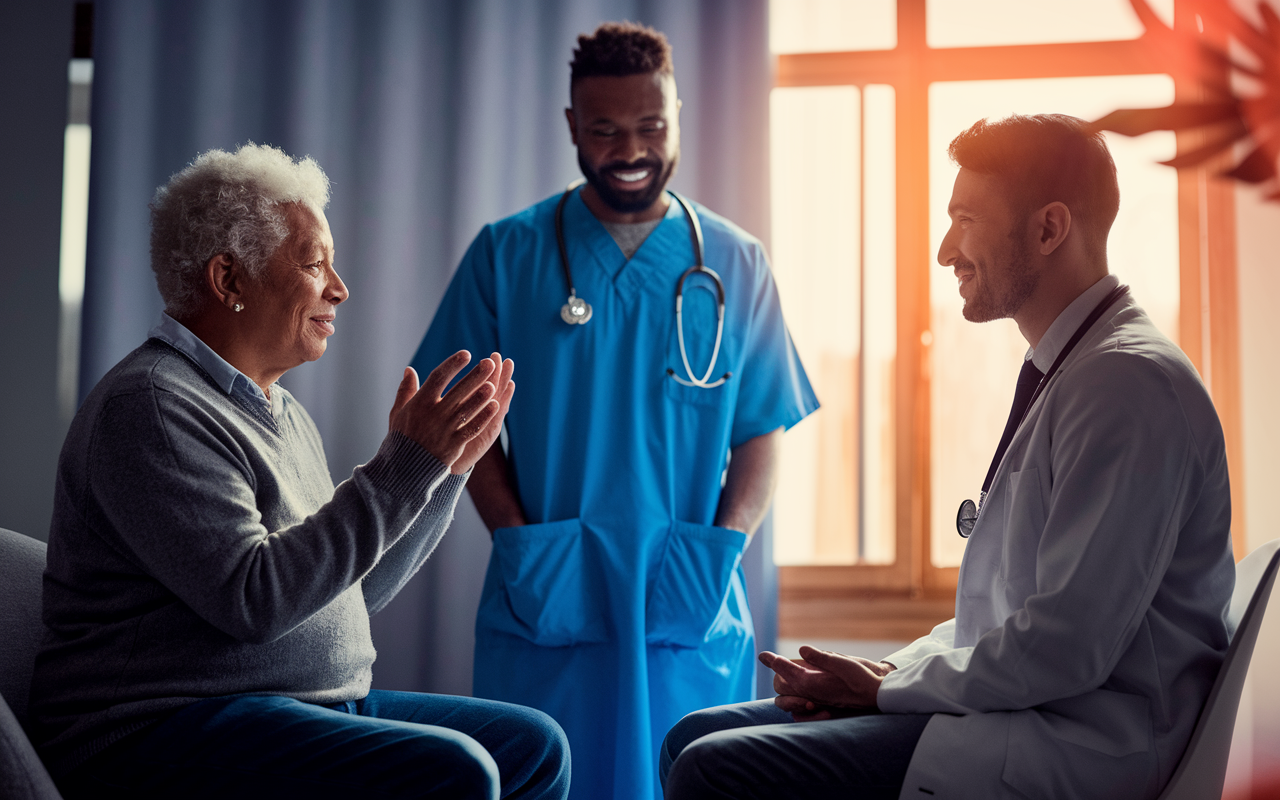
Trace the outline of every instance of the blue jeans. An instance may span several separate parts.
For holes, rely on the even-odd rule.
[[[567,740],[557,723],[543,713],[521,706],[473,698],[374,690],[362,700],[320,706],[278,696],[228,696],[199,701],[108,747],[58,783],[67,799],[123,796],[134,798],[309,798],[434,798],[494,800],[500,797],[558,800],[567,796],[570,779],[570,758]]]
[[[783,800],[787,798],[818,800],[825,798],[897,800],[912,754],[931,714],[882,714],[878,712],[833,720],[796,723],[768,699],[707,709],[687,715],[668,732],[660,756],[660,773],[667,800],[718,798]]]

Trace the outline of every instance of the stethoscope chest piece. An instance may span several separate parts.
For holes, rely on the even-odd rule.
[[[971,534],[976,524],[979,512],[978,506],[970,499],[965,499],[961,504],[957,513],[956,525],[959,535],[963,538],[967,539]]]
[[[591,319],[593,312],[592,306],[572,293],[560,310],[560,317],[566,324],[575,325],[585,324]]]

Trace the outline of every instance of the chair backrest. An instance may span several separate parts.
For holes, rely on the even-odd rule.
[[[23,727],[25,720],[36,651],[42,631],[41,612],[42,577],[46,561],[46,545],[38,540],[0,528],[0,797],[10,800],[61,800],[61,796],[32,746]]]
[[[1203,709],[1186,750],[1160,800],[1202,800],[1221,797],[1240,696],[1266,608],[1280,565],[1280,538],[1261,546],[1237,565],[1236,584],[1228,614],[1228,628],[1232,633],[1231,642],[1222,666]]]
[[[25,723],[30,686],[36,651],[42,631],[41,612],[42,576],[46,561],[46,544],[35,539],[0,527],[0,642],[5,643],[0,649],[0,693],[18,720]]]

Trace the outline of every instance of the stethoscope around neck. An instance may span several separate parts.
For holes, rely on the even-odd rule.
[[[1020,427],[1036,401],[1047,387],[1067,357],[1086,333],[1110,307],[1128,292],[1129,286],[1121,284],[1116,286],[1098,303],[1065,344],[1046,373],[1041,378],[1023,410],[1016,427]],[[1011,441],[1001,440],[1002,447],[998,447],[985,478],[977,503],[970,499],[963,500],[957,512],[956,525],[959,536],[964,539],[968,539],[974,529],[997,470]]]
[[[691,236],[696,264],[684,271],[677,282],[675,294],[675,309],[677,336],[682,363],[688,378],[683,378],[670,368],[666,370],[667,375],[682,385],[698,388],[710,389],[723,385],[733,374],[728,371],[715,380],[711,379],[722,341],[725,311],[725,291],[723,282],[717,273],[703,264],[703,236],[698,216],[692,207],[684,198],[672,191],[667,191],[679,203],[690,224]],[[700,378],[695,375],[687,354],[683,329],[683,289],[686,278],[695,273],[705,273],[715,282],[717,297],[717,326],[713,349],[706,372]],[[563,226],[564,208],[573,191],[586,181],[579,179],[568,186],[556,206],[554,218],[557,242],[562,266],[569,292],[568,300],[560,309],[560,318],[568,325],[585,325],[593,316],[592,306],[576,294],[571,272]]]

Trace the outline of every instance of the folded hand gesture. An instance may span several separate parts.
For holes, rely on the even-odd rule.
[[[876,708],[876,698],[881,679],[895,668],[891,665],[818,649],[806,645],[800,648],[801,659],[791,660],[769,651],[762,652],[758,659],[775,673],[774,688],[778,693],[775,704],[792,715],[796,721],[819,720],[865,712]]]

